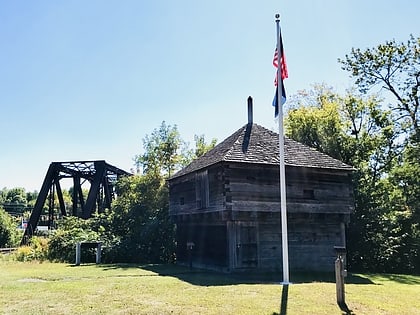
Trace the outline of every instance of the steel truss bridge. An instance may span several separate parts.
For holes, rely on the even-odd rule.
[[[33,235],[38,225],[44,207],[47,202],[48,210],[48,228],[50,229],[54,223],[54,214],[56,196],[58,200],[58,207],[62,216],[76,216],[86,219],[91,217],[95,212],[101,213],[106,209],[110,209],[112,201],[116,197],[115,184],[118,179],[123,176],[130,176],[131,174],[107,163],[103,160],[97,160],[95,161],[52,162],[50,165],[26,227],[21,243],[26,244]],[[72,201],[72,209],[66,209],[60,182],[60,180],[70,178],[73,180]],[[87,196],[83,195],[82,185],[86,182],[90,182],[90,187]]]

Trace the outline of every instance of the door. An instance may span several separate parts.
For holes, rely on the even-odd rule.
[[[258,243],[257,224],[254,222],[237,222],[236,231],[236,268],[253,268],[258,267]]]

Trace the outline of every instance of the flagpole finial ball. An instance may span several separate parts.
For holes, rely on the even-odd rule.
[[[278,19],[280,18],[280,14],[275,14],[275,18]]]

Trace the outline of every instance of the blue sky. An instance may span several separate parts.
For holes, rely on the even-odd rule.
[[[183,139],[194,145],[193,136],[204,134],[208,141],[216,137],[220,142],[247,122],[246,101],[250,94],[254,99],[254,122],[271,129],[276,129],[271,103],[274,91],[273,82],[275,71],[271,63],[275,46],[275,14],[280,12],[283,39],[289,74],[284,86],[289,96],[316,83],[325,83],[343,91],[353,85],[347,72],[342,71],[337,61],[355,47],[364,49],[394,38],[398,41],[406,41],[411,33],[419,37],[420,23],[420,2],[407,0],[397,2],[373,0],[263,1],[188,0],[124,1],[96,0],[52,1],[0,0],[0,154],[0,188],[23,187],[30,191],[39,190],[48,167],[52,161],[66,161],[104,159],[109,163],[126,170],[133,168],[133,157],[142,152],[142,140],[164,121],[170,125],[177,125]]]

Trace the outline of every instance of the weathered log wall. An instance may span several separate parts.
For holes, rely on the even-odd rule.
[[[231,164],[208,169],[209,195],[209,204],[205,208],[198,206],[196,198],[196,180],[194,174],[190,174],[179,179],[172,181],[170,187],[170,214],[174,216],[184,214],[220,211],[279,212],[279,180],[278,167],[267,165],[243,164]],[[351,186],[351,179],[348,173],[325,169],[315,169],[291,167],[286,167],[286,191],[288,212],[309,213],[350,213],[353,208],[353,198]]]
[[[286,167],[286,195],[288,212],[329,213],[350,213],[352,209],[353,199],[349,174],[332,170]],[[272,167],[254,165],[250,166],[241,164],[239,165],[230,165],[225,170],[225,177],[229,184],[230,191],[226,193],[231,197],[233,211],[256,211],[279,212],[279,207],[280,196],[279,189],[279,179],[278,168]]]
[[[196,213],[201,213],[219,211],[225,210],[225,187],[220,167],[208,168],[208,178],[209,186],[208,184],[209,202],[208,207],[202,208],[197,204],[196,195],[196,179],[195,174],[189,174],[181,178],[171,181],[170,185],[169,204],[169,211],[171,216]]]
[[[185,262],[189,259],[189,253],[186,249],[187,242],[194,242],[195,246],[192,255],[194,262],[203,266],[211,266],[230,269],[259,268],[281,270],[282,264],[279,184],[278,166],[244,163],[220,163],[207,169],[208,191],[208,203],[205,207],[197,201],[196,177],[194,173],[170,180],[170,215],[177,221],[178,260]],[[286,171],[289,254],[289,265],[291,270],[333,271],[335,257],[334,246],[345,246],[345,225],[353,208],[353,196],[349,172],[330,169],[319,169],[287,166]]]
[[[310,216],[299,214],[289,214],[288,221],[288,235],[289,265],[291,270],[300,270],[333,271],[335,256],[334,246],[342,246],[345,241],[345,237],[344,232],[341,227],[343,219],[340,215],[334,215],[328,216],[316,215]],[[275,223],[259,222],[259,252],[260,262],[259,267],[265,269],[282,269],[282,264],[281,230],[279,223]]]

